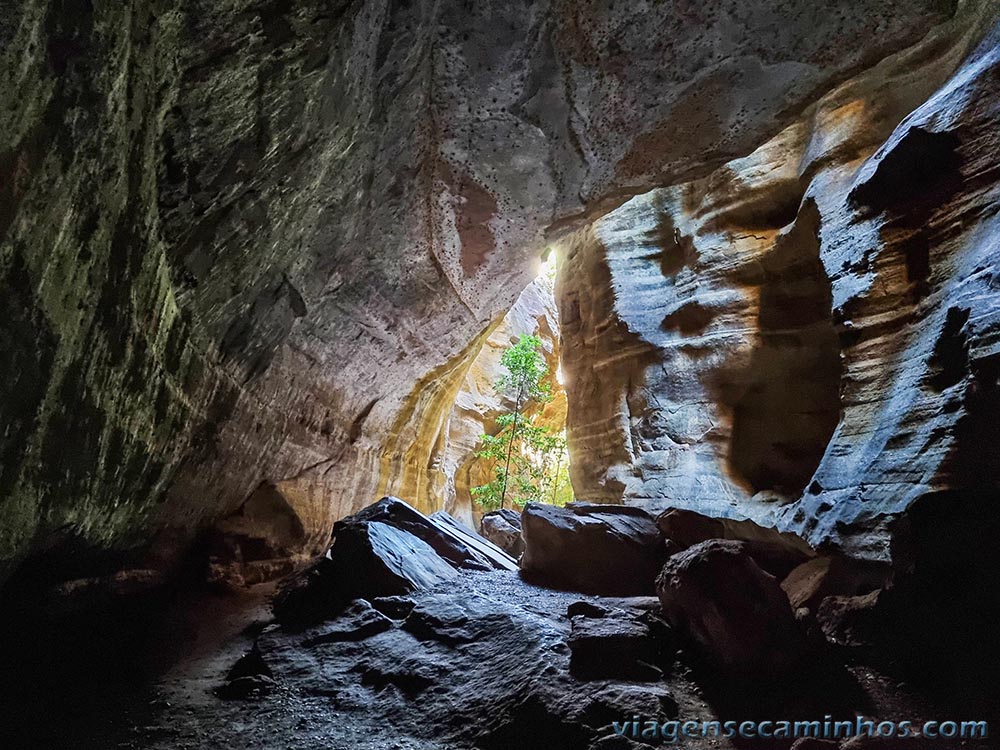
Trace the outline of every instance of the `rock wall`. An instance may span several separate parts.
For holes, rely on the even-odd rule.
[[[5,1],[0,18],[0,433],[0,580],[29,556],[60,579],[133,563],[165,568],[206,526],[238,509],[259,486],[280,484],[305,516],[332,519],[371,502],[388,446],[407,443],[393,428],[408,423],[405,408],[440,408],[438,387],[524,288],[545,233],[567,228],[655,186],[694,178],[758,145],[798,118],[820,93],[948,23],[955,4],[938,0],[852,0],[821,6],[811,1],[632,4],[535,0],[526,4],[369,0],[199,0],[96,3],[89,0]]]
[[[706,177],[638,196],[566,241],[559,294],[570,414],[569,435],[578,497],[661,508],[675,506],[735,517],[750,517],[803,533],[815,544],[834,544],[861,558],[907,562],[911,532],[905,512],[917,503],[958,510],[970,494],[987,507],[1000,487],[1000,466],[987,447],[997,441],[999,304],[996,255],[999,142],[995,126],[1000,100],[1000,53],[995,8],[965,6],[952,22],[822,96],[801,118],[746,157],[733,160]]]

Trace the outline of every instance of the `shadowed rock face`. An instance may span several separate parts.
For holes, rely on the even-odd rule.
[[[547,585],[588,593],[604,595],[638,596],[652,593],[654,580],[667,556],[663,538],[653,518],[640,509],[610,505],[575,503],[562,507],[528,502],[521,515],[521,530],[525,546],[520,562],[521,570],[532,579]]]
[[[545,233],[599,213],[648,188],[701,176],[728,159],[747,153],[797,118],[820,93],[946,23],[954,7],[939,0],[850,0],[826,7],[807,0],[773,3],[736,0],[643,6],[581,2],[398,3],[260,0],[111,3],[27,0],[6,7],[0,23],[0,365],[0,578],[29,554],[72,548],[127,552],[158,539],[150,565],[164,567],[199,527],[238,508],[263,482],[281,486],[283,498],[337,518],[374,500],[386,442],[416,410],[440,409],[459,365],[478,350],[479,337],[525,286]],[[741,471],[753,483],[772,483],[776,457],[748,455]],[[808,435],[806,457],[793,459],[789,485],[800,484],[822,436]],[[678,330],[704,325],[693,307]],[[969,141],[954,149],[966,160]],[[87,555],[69,555],[86,569]]]
[[[914,541],[929,534],[902,517],[915,501],[949,507],[939,511],[948,518],[996,495],[998,461],[981,449],[996,442],[997,382],[998,305],[995,256],[998,146],[997,33],[963,32],[963,28],[991,28],[995,11],[980,17],[967,5],[950,31],[940,28],[914,47],[847,81],[823,97],[795,123],[745,157],[732,161],[706,177],[636,197],[568,240],[559,295],[569,407],[569,436],[577,496],[659,509],[680,506],[718,516],[747,517],[804,534],[813,545],[832,543],[861,558],[912,565]]]
[[[778,579],[764,571],[743,549],[745,542],[715,539],[703,542],[670,558],[657,580],[657,590],[665,617],[672,626],[684,633],[725,670],[751,675],[787,673],[807,652],[806,639],[797,625],[788,599],[780,587]]]

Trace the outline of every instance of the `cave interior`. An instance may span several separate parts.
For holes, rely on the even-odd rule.
[[[665,744],[697,749],[1000,748],[1000,586],[994,560],[1000,513],[1000,7],[992,0],[707,1],[662,3],[541,0],[257,0],[103,3],[86,0],[19,0],[0,12],[0,685],[0,747],[33,749],[626,750]],[[564,442],[554,476],[492,508],[477,494],[499,468],[480,454],[512,413]],[[497,386],[507,350],[531,336],[548,397],[523,399]]]

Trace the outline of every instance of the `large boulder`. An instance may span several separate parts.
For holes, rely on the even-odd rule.
[[[847,596],[826,596],[817,606],[816,619],[823,634],[829,642],[844,646],[861,646],[872,642],[879,629],[879,604],[882,593],[880,589],[863,595]]]
[[[327,557],[290,582],[276,600],[274,607],[275,614],[281,622],[306,624],[336,616],[350,600],[402,595],[420,589],[428,589],[458,578],[456,570],[429,545],[409,532],[379,521],[342,524]]]
[[[398,498],[386,497],[356,514],[341,520],[334,527],[334,541],[325,558],[289,582],[275,601],[275,615],[284,622],[306,624],[337,615],[351,600],[398,596],[417,590],[433,588],[458,577],[456,570],[468,568],[482,570],[499,569],[516,570],[516,562],[500,549],[445,514],[427,517]]]
[[[663,539],[652,517],[641,509],[627,506],[580,503],[570,503],[565,508],[529,502],[522,514],[522,532],[526,548],[521,559],[522,572],[548,584],[586,593],[613,596],[650,594],[655,590],[655,578],[666,556]]]
[[[657,590],[665,617],[670,624],[698,645],[708,659],[727,671],[740,674],[773,675],[785,672],[795,665],[806,652],[806,640],[796,621],[788,600],[777,579],[761,568],[748,553],[745,542],[726,540],[709,540],[671,557],[664,567],[657,581]]]
[[[457,579],[457,574],[454,568],[427,543],[410,532],[380,521],[370,521],[342,525],[330,550],[330,561],[344,579],[343,583],[353,597],[370,599],[380,596],[400,595],[419,589],[429,589],[442,582]]]
[[[521,529],[521,515],[511,509],[499,509],[483,515],[480,524],[480,534],[516,559],[520,557],[524,550],[525,545]]]
[[[401,499],[394,497],[383,497],[382,499],[334,525],[334,537],[341,529],[365,522],[379,521],[408,532],[417,537],[433,548],[438,554],[456,567],[485,570],[494,568],[505,569],[516,569],[514,562],[499,549],[460,524],[444,511],[436,513],[429,517],[420,512]]]

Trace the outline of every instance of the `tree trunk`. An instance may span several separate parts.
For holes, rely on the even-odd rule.
[[[559,487],[559,473],[561,469],[561,465],[563,456],[564,448],[560,448],[557,459],[556,468],[553,478],[552,499],[552,505],[556,505],[556,498]]]
[[[508,480],[513,445],[519,420],[519,413],[524,386],[523,382],[519,387],[519,389],[515,405],[514,416],[514,421],[511,428],[511,433],[509,441],[505,468],[503,478],[500,508],[504,508],[505,497]]]

